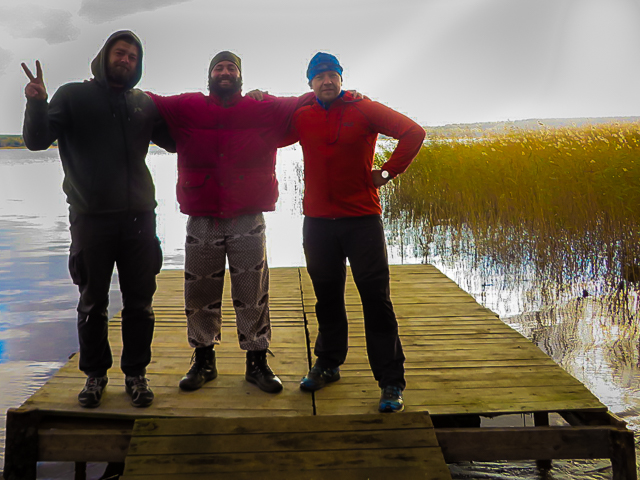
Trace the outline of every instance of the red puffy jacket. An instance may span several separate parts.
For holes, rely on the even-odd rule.
[[[303,149],[305,187],[303,210],[306,216],[324,218],[337,218],[381,214],[381,209],[378,191],[374,185],[371,174],[378,133],[400,140],[394,151],[382,168],[390,173],[392,178],[405,171],[420,149],[425,136],[424,129],[407,117],[379,103],[366,99],[356,100],[348,91],[332,102],[327,111],[316,101],[297,110],[292,118],[292,130],[287,143],[298,139]]]
[[[276,149],[288,130],[291,118],[297,107],[313,99],[313,93],[298,97],[280,98],[266,95],[263,101],[256,101],[238,93],[223,105],[217,95],[206,96],[201,93],[189,93],[166,97],[149,94],[167,123],[171,134],[177,145],[178,167],[177,198],[182,212],[188,215],[227,218],[273,210],[278,197],[278,184],[275,173]]]

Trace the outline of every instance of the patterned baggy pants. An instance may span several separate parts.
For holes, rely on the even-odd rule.
[[[189,345],[195,348],[219,344],[221,339],[222,311],[222,299],[225,271],[225,261],[228,257],[231,284],[231,295],[236,315],[237,332],[240,346],[243,350],[264,350],[268,348],[271,336],[268,295],[269,283],[269,272],[266,257],[265,222],[262,213],[226,219],[190,216],[187,223],[185,266],[185,308],[187,319]]]

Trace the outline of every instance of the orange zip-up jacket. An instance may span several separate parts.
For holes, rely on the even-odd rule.
[[[372,170],[377,138],[379,133],[399,140],[394,152],[382,168],[390,173],[391,178],[404,172],[418,153],[425,137],[425,130],[409,118],[377,102],[366,99],[355,99],[351,93],[346,92],[326,109],[316,101],[297,110],[293,116],[291,135],[288,139],[292,144],[297,139],[303,148],[305,188],[303,204],[303,215],[320,218],[338,218],[362,216],[382,213],[378,192],[373,183]]]

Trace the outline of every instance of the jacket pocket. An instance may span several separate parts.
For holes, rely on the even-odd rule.
[[[206,198],[212,196],[206,192],[213,186],[211,184],[212,174],[210,169],[185,170],[181,169],[178,174],[177,190],[176,195],[181,208],[188,211],[193,210],[200,210],[209,206]]]

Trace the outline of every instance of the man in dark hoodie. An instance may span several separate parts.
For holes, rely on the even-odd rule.
[[[79,367],[88,377],[78,399],[82,407],[99,407],[108,380],[107,373],[113,362],[108,337],[108,295],[113,269],[117,265],[123,301],[121,368],[125,375],[125,388],[134,407],[147,407],[152,403],[154,396],[145,377],[147,366],[150,362],[154,320],[152,298],[156,288],[155,278],[162,266],[162,252],[156,233],[155,212],[155,189],[145,160],[151,140],[170,151],[175,151],[175,146],[152,100],[144,92],[133,88],[142,76],[142,45],[137,36],[128,30],[112,34],[91,64],[93,79],[80,83],[71,83],[61,86],[49,102],[39,61],[35,77],[24,63],[22,67],[30,80],[25,89],[27,102],[23,133],[25,144],[31,150],[45,150],[57,139],[64,173],[63,189],[69,202],[71,242],[69,268],[72,280],[79,287],[78,326],[80,354]]]

